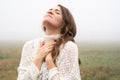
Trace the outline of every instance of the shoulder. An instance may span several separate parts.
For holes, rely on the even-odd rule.
[[[73,41],[69,41],[65,43],[64,48],[66,49],[70,48],[68,49],[77,49],[77,47],[76,43],[73,42]]]
[[[35,47],[38,43],[39,45],[39,43],[41,39],[37,38],[35,39],[29,40],[24,43],[23,48],[26,49]]]
[[[60,52],[60,55],[59,55],[62,60],[61,56],[62,57],[66,58],[69,59],[67,58],[72,59],[77,59],[78,55],[78,48],[76,44],[77,43],[71,42],[73,41],[69,41],[67,42],[66,42],[64,46],[62,48]]]

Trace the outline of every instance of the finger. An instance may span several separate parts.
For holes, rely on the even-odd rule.
[[[49,47],[49,45],[53,45],[57,43],[54,41],[50,41],[45,43],[48,45]]]
[[[52,49],[56,46],[52,44],[53,45],[47,45],[43,46],[46,48],[51,48]]]
[[[55,46],[51,46],[47,47],[47,48],[52,50],[54,47]]]
[[[46,48],[46,49],[53,50],[54,46],[49,46],[47,47]]]
[[[53,40],[49,41],[46,42],[50,43],[56,43],[58,41],[56,40]]]
[[[42,47],[45,43],[43,40],[40,44],[40,47]]]
[[[51,53],[52,50],[54,50],[49,48],[47,52],[47,53]]]

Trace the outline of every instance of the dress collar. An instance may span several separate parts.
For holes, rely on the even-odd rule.
[[[43,37],[43,41],[45,41],[56,40],[60,38],[62,36],[59,34],[55,34],[57,35],[49,35],[51,36],[47,35],[44,35]]]

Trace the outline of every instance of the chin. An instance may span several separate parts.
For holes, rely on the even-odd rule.
[[[44,19],[42,23],[44,24],[42,25],[48,26],[52,26],[53,25],[52,21],[48,19]]]
[[[47,27],[47,26],[51,26],[55,28],[58,28],[58,24],[53,20],[48,18],[44,18],[42,24],[43,22],[43,25]]]
[[[43,22],[51,22],[53,20],[51,18],[46,16],[46,17],[43,18]]]

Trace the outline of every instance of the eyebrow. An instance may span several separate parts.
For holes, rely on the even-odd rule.
[[[60,13],[60,10],[59,9],[55,9],[55,11],[59,11]],[[52,8],[48,10],[54,10]]]
[[[61,11],[59,9],[55,9],[55,11]]]

